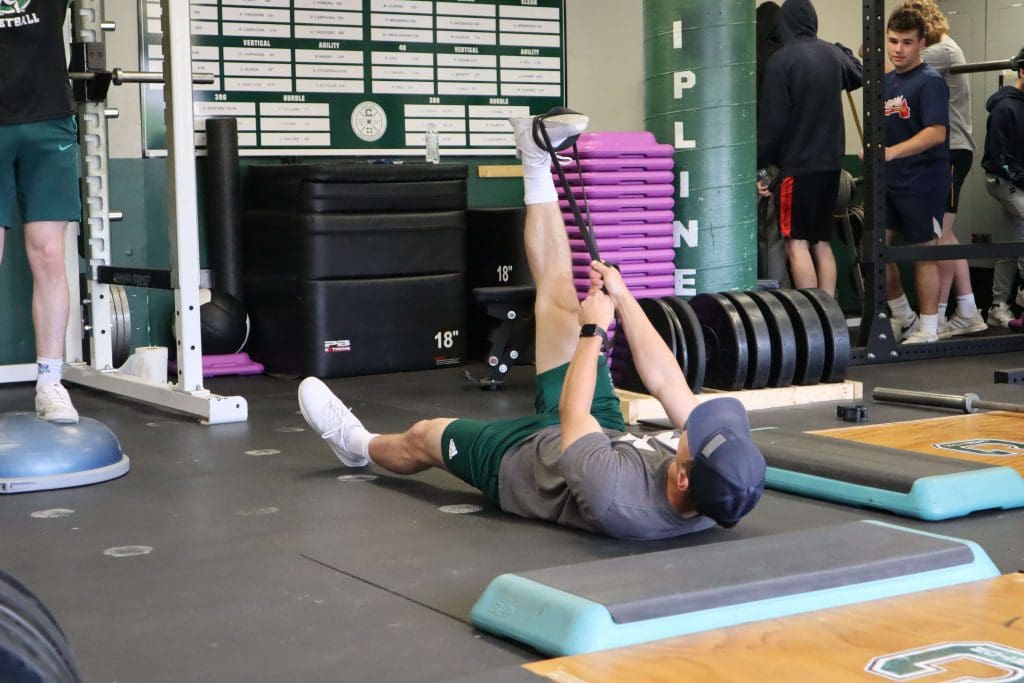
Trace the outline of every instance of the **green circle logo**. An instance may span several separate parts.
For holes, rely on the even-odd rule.
[[[23,13],[31,3],[31,0],[0,0],[0,14],[16,14]]]

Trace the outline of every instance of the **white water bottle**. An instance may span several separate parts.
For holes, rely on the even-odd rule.
[[[440,163],[439,142],[439,135],[435,124],[431,123],[428,126],[425,136],[425,157],[427,163],[436,164]]]

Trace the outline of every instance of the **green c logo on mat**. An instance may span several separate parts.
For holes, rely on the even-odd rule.
[[[991,680],[1006,683],[1024,681],[1024,651],[991,642],[956,642],[936,644],[922,648],[895,653],[873,659],[864,669],[868,672],[894,681],[913,680],[927,681],[936,676],[941,680],[949,680],[947,666],[956,662],[971,661],[981,663],[999,671],[985,678],[963,677],[955,679],[964,683]]]
[[[1024,443],[1001,439],[978,438],[958,441],[933,444],[935,448],[984,456],[1024,456]]]

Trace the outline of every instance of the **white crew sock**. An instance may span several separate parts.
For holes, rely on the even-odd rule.
[[[54,359],[37,357],[37,379],[36,388],[37,390],[47,384],[60,383],[62,376],[63,359]]]
[[[348,427],[345,432],[345,441],[344,446],[347,450],[358,453],[363,456],[369,458],[369,442],[380,434],[371,433],[360,424]]]
[[[938,314],[932,315],[920,314],[920,329],[925,333],[929,335],[937,335],[938,323]]]
[[[948,304],[946,303],[941,303],[940,301],[938,308],[938,315],[940,320],[946,319],[946,315]]]
[[[914,313],[905,294],[903,294],[898,297],[887,301],[888,305],[893,316],[900,320],[908,320],[912,318]]]
[[[972,293],[967,295],[957,296],[957,312],[961,317],[968,318],[974,318],[976,315],[978,310],[974,295]]]
[[[546,156],[528,156],[524,154],[522,158],[524,186],[524,203],[528,205],[548,203],[557,201],[558,197],[550,169],[550,158]]]

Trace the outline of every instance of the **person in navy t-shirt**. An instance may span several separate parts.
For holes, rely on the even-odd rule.
[[[887,23],[887,50],[894,69],[885,75],[884,85],[886,134],[886,242],[890,245],[898,233],[906,243],[935,245],[942,231],[942,222],[951,181],[948,140],[949,114],[949,90],[942,76],[922,62],[921,53],[925,47],[925,23],[919,14],[900,8],[893,12]],[[939,269],[936,261],[916,261],[914,265],[920,316],[913,312],[902,289],[897,264],[887,263],[886,276],[887,297],[895,334],[904,343],[937,342],[939,283]]]

